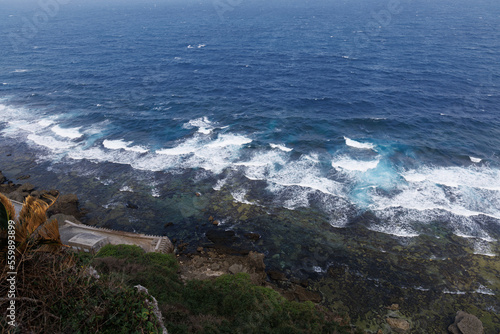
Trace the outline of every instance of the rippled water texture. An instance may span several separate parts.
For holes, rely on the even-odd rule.
[[[500,228],[500,8],[497,2],[483,1],[478,3],[413,1],[364,3],[256,2],[245,1],[222,10],[210,2],[102,4],[72,2],[58,7],[31,31],[25,25],[43,9],[36,4],[23,6],[2,4],[0,49],[0,133],[2,170],[11,178],[32,173],[31,183],[77,193],[88,210],[87,223],[134,231],[168,235],[188,242],[203,240],[210,214],[221,221],[220,228],[259,232],[264,238],[250,246],[268,253],[268,266],[277,267],[293,276],[332,275],[343,268],[372,288],[381,289],[385,281],[401,290],[435,294],[480,298],[483,311],[498,313],[500,288],[498,263]],[[479,269],[469,277],[456,278],[462,271],[453,260]],[[139,205],[137,211],[126,208],[127,201]],[[348,300],[348,295],[333,300]]]

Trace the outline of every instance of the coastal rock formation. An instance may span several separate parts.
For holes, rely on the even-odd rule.
[[[484,330],[482,322],[475,316],[467,313],[463,311],[458,311],[456,315],[454,323],[448,327],[448,331],[453,334],[483,334]]]
[[[146,301],[149,305],[153,307],[153,312],[158,320],[159,324],[162,329],[162,334],[168,334],[168,333],[163,321],[163,317],[161,312],[159,309],[157,300],[152,296],[146,288],[140,285],[135,285],[137,286],[133,286],[139,291],[144,293],[149,296],[147,297],[150,299],[146,300]]]
[[[24,185],[15,184],[10,181],[7,182],[9,183],[0,185],[0,192],[4,193],[9,199],[19,202],[23,202],[25,197],[26,197],[36,188],[32,184],[28,183],[22,184]],[[6,181],[5,177],[0,174],[0,180],[3,179],[2,183]]]
[[[316,303],[320,303],[322,300],[322,295],[315,291],[309,290],[304,287],[292,283],[288,290],[284,290],[281,292],[284,297],[291,301],[295,300],[300,302],[309,301]]]
[[[5,195],[10,199],[21,203],[25,200],[23,199],[29,195],[29,193],[25,193],[18,191],[20,190],[15,190]]]
[[[19,188],[18,191],[27,193],[31,193],[35,188],[35,186],[30,183],[24,183],[26,184],[22,184]]]
[[[403,319],[393,318],[387,318],[386,320],[392,330],[398,333],[406,333],[410,330],[410,325],[408,321]]]
[[[11,181],[8,181],[4,175],[0,172],[0,192],[6,195],[10,199],[18,202],[23,203],[25,198],[30,195],[36,198],[43,200],[46,195],[57,197],[60,193],[56,190],[44,190],[38,189],[32,184],[28,182],[23,184],[15,184]],[[56,214],[63,214],[80,218],[84,215],[84,211],[80,210],[78,206],[78,197],[74,194],[60,195],[54,205],[47,210],[48,218]]]
[[[200,251],[201,255],[193,255],[189,257],[180,258],[181,270],[181,276],[184,280],[201,279],[199,280],[214,278],[226,274],[249,273],[252,283],[259,285],[264,284],[266,276],[265,271],[264,254],[254,252],[250,252],[245,256],[228,255],[223,252],[221,253],[216,250],[206,252]]]
[[[268,274],[271,280],[278,281],[285,281],[287,280],[286,276],[282,272],[275,270],[269,270],[267,274]]]
[[[82,215],[82,212],[79,210],[78,205],[79,204],[78,197],[74,194],[68,194],[64,195],[60,195],[55,204],[49,209],[47,213],[49,217],[55,214],[62,213],[73,216],[79,219]]]

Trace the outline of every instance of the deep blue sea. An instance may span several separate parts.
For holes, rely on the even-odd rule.
[[[496,0],[462,1],[356,1],[128,1],[60,1],[46,9],[38,2],[0,4],[0,143],[4,147],[0,165],[12,177],[33,173],[31,182],[77,193],[95,221],[109,220],[109,226],[152,233],[191,235],[188,220],[201,215],[205,204],[196,199],[224,193],[234,205],[244,204],[269,213],[282,209],[292,213],[312,209],[332,229],[346,229],[367,211],[374,218],[364,223],[364,230],[406,240],[433,233],[436,221],[452,237],[469,242],[473,253],[488,257],[499,256],[500,211],[500,3]],[[237,218],[222,215],[218,218],[227,229],[242,223]],[[139,210],[123,209],[127,200],[139,204]],[[171,233],[162,226],[169,219],[176,223]],[[79,180],[89,180],[91,191]],[[243,225],[252,230],[251,218]],[[122,216],[112,216],[119,209]]]

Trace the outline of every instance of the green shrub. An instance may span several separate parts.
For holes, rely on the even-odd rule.
[[[143,249],[138,246],[132,245],[114,245],[108,244],[101,248],[99,252],[97,253],[96,257],[107,257],[109,256],[121,259],[136,260],[142,257],[146,253]]]
[[[60,317],[63,332],[80,333],[100,332],[101,333],[140,333],[145,331],[149,333],[156,333],[157,323],[156,319],[152,311],[152,307],[147,305],[145,301],[146,296],[133,288],[119,289],[112,289],[101,284],[92,283],[88,287],[87,294],[83,296],[69,296],[65,299],[61,299],[52,307],[52,311]]]
[[[260,334],[327,333],[350,333],[350,329],[339,325],[333,321],[329,320],[325,310],[317,307],[311,302],[300,303],[288,301],[277,292],[269,288],[252,285],[249,274],[223,275],[213,280],[191,280],[183,284],[177,274],[178,266],[176,259],[171,254],[145,253],[140,248],[131,246],[108,246],[101,250],[94,262],[100,272],[107,272],[109,276],[118,275],[129,285],[142,284],[157,299],[164,318],[165,324],[170,334],[196,333],[219,334],[256,333]]]
[[[90,260],[92,256],[76,254],[68,249],[56,254],[37,252],[19,258],[18,263],[22,279],[17,280],[17,295],[30,301],[16,303],[16,320],[19,325],[16,332],[24,333],[159,333],[159,325],[155,315],[151,312],[151,308],[146,301],[147,297],[132,287],[117,283],[112,276],[106,277],[102,274],[100,279],[93,279],[86,274],[86,266],[81,264]],[[8,327],[2,318],[0,322],[0,328],[2,332]],[[0,291],[4,291],[5,286],[0,278]]]
[[[176,259],[172,254],[152,253],[145,253],[144,257],[148,264],[157,265],[159,265],[163,267],[170,268],[177,270],[178,270],[178,263]]]
[[[130,286],[134,286],[139,284],[146,287],[153,296],[160,302],[166,303],[176,301],[180,296],[180,292],[182,289],[182,284],[177,274],[178,268],[178,263],[174,256],[170,254],[152,253],[145,253],[139,246],[121,245],[107,245],[98,252],[94,264],[99,272],[107,273],[111,275],[115,273],[119,275],[120,279]]]

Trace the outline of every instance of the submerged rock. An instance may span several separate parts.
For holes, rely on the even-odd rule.
[[[482,322],[475,316],[467,313],[463,311],[458,311],[453,324],[448,327],[448,331],[453,334],[483,334],[484,330]]]
[[[126,205],[127,208],[132,209],[138,209],[138,205],[135,204],[130,202],[127,202]]]
[[[253,241],[256,241],[260,239],[261,237],[258,233],[250,232],[249,233],[245,233],[244,236],[249,239]]]
[[[206,234],[207,238],[215,244],[229,244],[233,242],[236,238],[235,237],[235,232],[230,230],[229,231],[215,230],[209,230]]]

